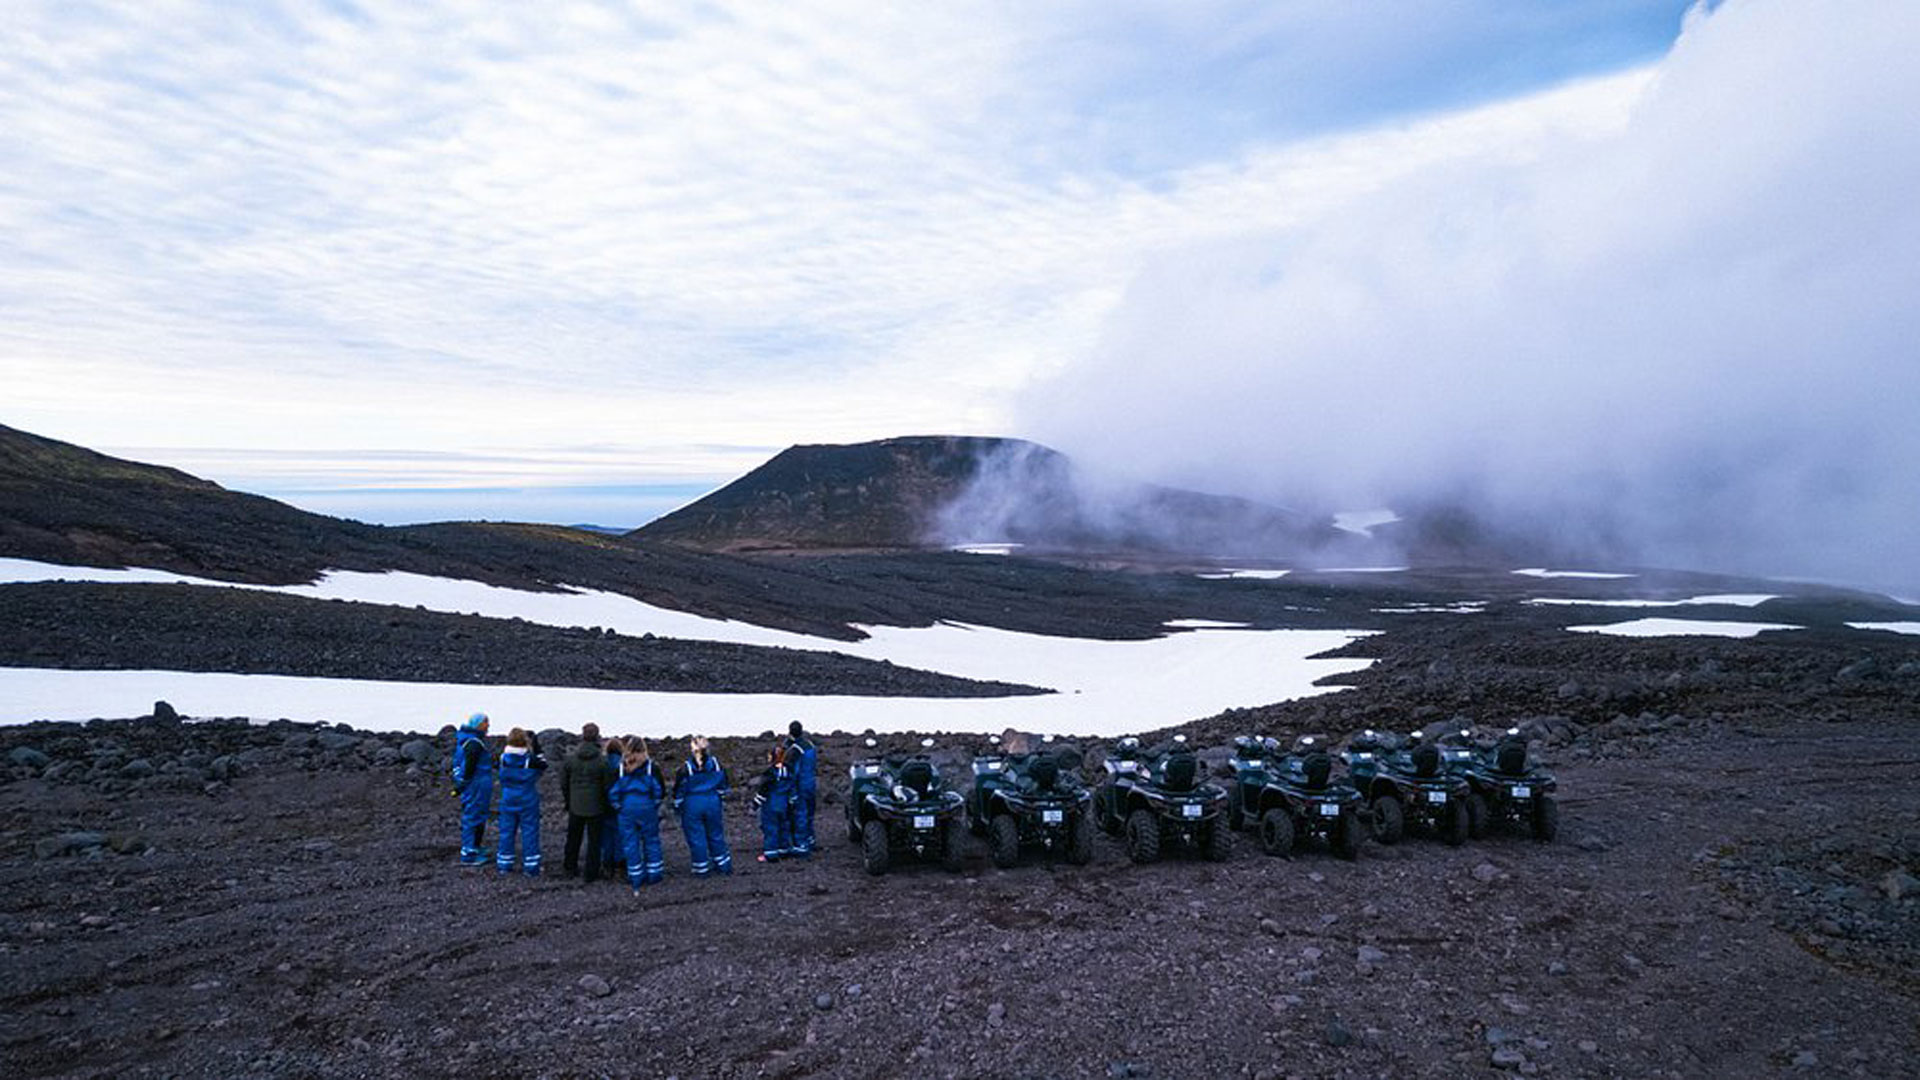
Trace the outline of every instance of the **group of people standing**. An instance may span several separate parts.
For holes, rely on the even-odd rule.
[[[601,740],[597,724],[584,724],[580,743],[562,762],[560,783],[569,820],[562,872],[571,878],[581,872],[584,841],[584,877],[589,882],[624,871],[633,891],[665,879],[659,811],[668,801],[678,818],[689,849],[692,875],[732,874],[732,859],[725,835],[721,800],[730,792],[729,778],[703,735],[690,739],[688,756],[674,772],[671,796],[643,738]],[[477,712],[458,729],[452,763],[452,782],[461,803],[461,864],[484,865],[490,856],[481,849],[496,773],[501,787],[499,846],[492,859],[500,876],[521,869],[529,878],[541,875],[539,775],[548,767],[536,735],[515,727],[497,759],[486,743],[490,719]],[[797,720],[769,752],[769,767],[758,780],[756,794],[764,840],[761,862],[812,854],[818,749]]]

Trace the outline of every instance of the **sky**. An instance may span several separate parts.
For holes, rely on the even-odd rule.
[[[1667,190],[1715,171],[1699,125],[1755,93],[1793,129],[1818,129],[1821,109],[1876,106],[1841,50],[1865,48],[1876,66],[1915,42],[1901,4],[1728,2],[1709,13],[1673,0],[1507,0],[871,3],[95,3],[9,4],[0,65],[0,423],[190,472],[319,511],[384,522],[476,517],[635,525],[739,474],[787,445],[931,433],[1028,435],[1125,469],[1252,488],[1272,443],[1232,439],[1189,453],[1212,399],[1167,392],[1169,381],[1212,380],[1236,408],[1280,396],[1329,418],[1352,388],[1326,373],[1357,363],[1342,317],[1380,325],[1378,346],[1414,353],[1458,273],[1484,285],[1547,257],[1564,279],[1596,264],[1617,277],[1652,259],[1673,271],[1646,289],[1665,290],[1739,223],[1701,235],[1689,215],[1776,197],[1794,181],[1756,136],[1724,149],[1731,166],[1762,166],[1762,182]],[[1643,123],[1656,130],[1604,182],[1645,188],[1608,213],[1658,209],[1661,221],[1629,223],[1580,206],[1581,159]],[[1311,452],[1312,486],[1377,500],[1392,455],[1330,465]],[[1843,86],[1799,102],[1756,81],[1804,67]],[[1910,248],[1857,220],[1834,244]],[[1318,399],[1262,366],[1282,350]],[[1568,303],[1522,291],[1484,304]],[[1745,77],[1716,102],[1716,71]],[[1869,197],[1905,174],[1859,179]],[[1454,326],[1438,336],[1453,351],[1471,335]]]

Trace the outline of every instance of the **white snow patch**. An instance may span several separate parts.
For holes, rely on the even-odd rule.
[[[1740,638],[1752,637],[1763,631],[1801,629],[1790,624],[1705,621],[1670,618],[1646,618],[1612,625],[1567,627],[1568,630],[1635,637],[1675,636],[1680,635]]]
[[[1415,604],[1407,606],[1375,609],[1376,613],[1391,614],[1434,613],[1482,613],[1487,605],[1488,601],[1464,601],[1451,604]]]
[[[331,573],[319,585],[262,589],[301,595],[425,607],[563,626],[603,626],[621,632],[830,651],[955,675],[1049,687],[1061,693],[1013,698],[948,699],[676,693],[436,684],[156,671],[78,671],[0,668],[0,722],[143,715],[155,700],[166,699],[191,715],[329,720],[377,730],[429,730],[480,709],[518,726],[569,726],[593,719],[609,732],[670,735],[699,729],[716,734],[756,734],[800,717],[818,730],[941,730],[987,732],[1013,726],[1036,731],[1104,735],[1170,724],[1219,711],[1330,692],[1313,681],[1368,666],[1368,659],[1307,660],[1366,635],[1360,631],[1235,629],[1231,634],[1200,629],[1142,641],[1109,641],[1053,637],[955,624],[921,628],[867,627],[868,640],[846,643],[671,611],[604,592],[532,593],[470,582],[400,574]],[[154,580],[222,584],[144,571],[107,571],[0,560],[0,580]]]
[[[1316,568],[1310,572],[1323,574],[1346,573],[1396,573],[1409,571],[1410,567],[1403,565],[1398,566],[1348,567]]]
[[[1180,629],[1235,629],[1248,628],[1251,624],[1243,622],[1238,622],[1198,619],[1178,619],[1166,621],[1163,625],[1169,628]]]
[[[1770,600],[1781,598],[1779,594],[1710,594],[1675,600],[1625,599],[1534,598],[1525,602],[1532,604],[1635,608],[1653,608],[1698,605],[1719,605],[1753,607]]]
[[[1589,571],[1569,571],[1551,570],[1543,568],[1514,569],[1514,574],[1545,578],[1623,579],[1638,576],[1630,573],[1599,572]]]
[[[980,543],[968,544],[953,546],[950,550],[963,553],[985,555],[1007,555],[1023,547],[1023,543]]]
[[[1398,514],[1389,509],[1379,508],[1370,510],[1341,512],[1334,515],[1333,524],[1337,528],[1350,533],[1371,538],[1373,528],[1401,520]]]
[[[1218,571],[1197,573],[1197,577],[1210,580],[1241,579],[1274,580],[1287,576],[1291,571],[1287,569],[1223,569]]]
[[[1854,622],[1846,623],[1849,627],[1866,630],[1880,630],[1903,634],[1920,635],[1920,622],[1904,621],[1895,621],[1891,622]]]

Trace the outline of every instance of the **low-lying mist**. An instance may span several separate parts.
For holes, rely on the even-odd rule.
[[[1893,585],[1920,583],[1920,488],[1920,343],[1920,63],[1920,4],[1736,0],[1696,12],[1619,129],[1597,136],[1544,135],[1530,160],[1466,161],[1352,199],[1337,217],[1166,255],[1136,279],[1098,347],[1026,393],[1015,426],[1095,469],[1321,513],[1384,506],[1400,512],[1413,543]]]

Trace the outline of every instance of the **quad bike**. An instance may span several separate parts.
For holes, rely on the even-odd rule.
[[[1092,794],[1073,774],[1078,764],[1077,755],[1070,757],[1071,769],[1062,760],[1069,752],[1052,750],[1050,745],[1037,752],[1018,755],[1001,754],[999,736],[989,738],[993,749],[973,760],[974,787],[967,801],[969,819],[974,831],[988,838],[994,863],[1003,869],[1017,865],[1022,846],[1037,846],[1061,855],[1071,864],[1082,865],[1091,860],[1093,835]],[[1045,735],[1043,742],[1051,745],[1054,737]]]
[[[1190,842],[1210,861],[1224,860],[1230,853],[1231,831],[1226,822],[1227,792],[1217,785],[1205,782],[1200,763],[1181,734],[1163,754],[1143,752],[1136,737],[1123,738],[1108,754],[1105,763],[1106,777],[1094,796],[1095,813],[1102,827],[1112,835],[1124,831],[1129,857],[1138,864],[1156,861],[1168,840]]]
[[[928,752],[934,743],[924,738],[920,752],[904,758],[883,758],[875,753],[849,766],[851,788],[847,804],[848,840],[862,845],[864,867],[869,874],[882,875],[896,862],[907,857],[938,858],[949,872],[962,868],[966,841],[965,800],[960,793],[947,790]],[[871,737],[865,743],[871,752],[877,744]]]
[[[1476,840],[1485,837],[1495,825],[1505,822],[1525,827],[1537,841],[1550,842],[1557,836],[1558,810],[1554,795],[1558,785],[1551,774],[1528,763],[1526,741],[1517,728],[1510,728],[1493,744],[1477,743],[1468,729],[1445,735],[1438,740],[1448,767],[1468,781],[1470,793],[1467,799],[1470,835]]]
[[[1371,806],[1373,839],[1383,844],[1396,844],[1411,828],[1434,832],[1450,846],[1460,846],[1470,837],[1468,801],[1472,789],[1467,780],[1448,767],[1439,747],[1422,741],[1417,734],[1404,738],[1370,729],[1351,739],[1345,755],[1350,781]]]
[[[1308,837],[1324,837],[1334,853],[1347,860],[1356,859],[1367,829],[1365,800],[1353,785],[1332,777],[1332,761],[1321,738],[1310,734],[1297,740],[1291,752],[1283,753],[1276,739],[1247,736],[1236,738],[1229,764],[1235,776],[1227,818],[1233,829],[1254,828],[1266,854],[1286,856]]]

